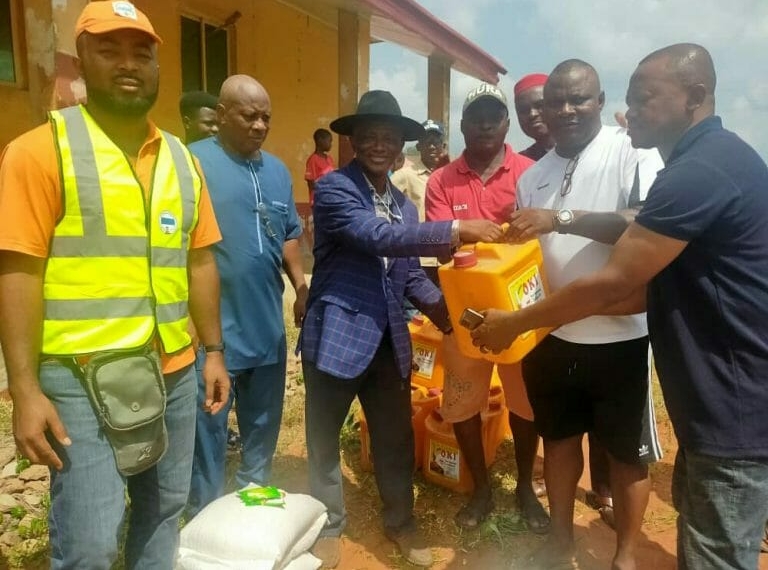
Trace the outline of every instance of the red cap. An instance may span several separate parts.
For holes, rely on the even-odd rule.
[[[145,33],[152,37],[158,44],[162,43],[162,39],[155,31],[151,23],[145,14],[139,10],[130,2],[124,0],[112,1],[100,1],[89,2],[80,14],[75,27],[75,37],[77,38],[84,32],[95,34],[102,34],[123,29],[134,29]]]
[[[528,89],[539,86],[543,86],[546,82],[548,78],[548,75],[540,73],[534,73],[525,76],[516,83],[514,87],[514,95],[516,96],[520,93]]]
[[[472,267],[477,264],[477,257],[474,251],[459,251],[453,254],[453,264],[454,268],[459,269],[463,269]]]

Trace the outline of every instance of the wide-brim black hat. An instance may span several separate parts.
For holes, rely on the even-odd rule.
[[[330,123],[330,129],[336,133],[342,135],[351,136],[356,126],[365,121],[381,121],[393,124],[401,128],[406,141],[418,140],[423,137],[425,132],[423,126],[418,122],[402,115],[399,104],[390,92],[381,90],[372,90],[363,94],[358,104],[355,114],[340,117]]]

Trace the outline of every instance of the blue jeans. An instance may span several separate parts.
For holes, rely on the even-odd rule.
[[[72,369],[54,361],[45,361],[40,368],[40,384],[44,393],[54,404],[72,442],[71,446],[64,448],[56,444],[55,449],[65,464],[61,471],[51,470],[51,504],[49,519],[52,569],[109,569],[117,558],[119,537],[126,508],[126,486],[130,502],[129,528],[125,550],[127,569],[173,569],[179,538],[178,524],[187,498],[191,473],[196,394],[194,371],[191,366],[165,377],[168,397],[165,418],[169,441],[168,450],[159,463],[144,472],[125,478],[117,470],[112,449],[104,434],[80,381]]]
[[[758,567],[759,550],[768,514],[768,459],[729,459],[696,454],[680,447],[676,457],[672,486],[673,502],[679,514],[677,524],[678,531],[677,546],[678,568],[682,570],[719,570],[734,569],[753,570]]]
[[[225,484],[227,425],[229,411],[236,400],[236,415],[241,438],[241,461],[235,478],[239,488],[251,483],[267,485],[271,476],[272,460],[277,444],[282,415],[285,386],[286,360],[271,365],[229,372],[232,383],[232,390],[227,404],[216,416],[205,412],[202,407],[205,396],[201,371],[204,360],[204,353],[200,352],[197,359],[198,377],[198,405],[192,476],[187,512],[192,517],[209,503],[224,494]]]

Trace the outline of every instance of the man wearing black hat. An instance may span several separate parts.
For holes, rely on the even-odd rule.
[[[502,236],[500,225],[484,220],[449,221],[419,224],[416,207],[389,182],[388,171],[406,140],[418,140],[425,134],[422,125],[402,115],[394,96],[384,91],[369,91],[361,98],[356,113],[334,120],[329,127],[338,134],[349,136],[356,157],[348,166],[327,175],[317,182],[313,212],[315,223],[314,272],[299,344],[306,386],[306,429],[311,493],[328,507],[328,522],[312,552],[330,569],[340,562],[340,536],[346,522],[339,461],[339,433],[353,399],[358,396],[369,424],[376,479],[382,502],[385,533],[398,546],[403,556],[416,565],[429,566],[433,560],[413,516],[414,437],[412,432],[409,380],[411,365],[411,341],[402,310],[405,297],[447,333],[451,331],[447,310],[439,289],[427,279],[416,256],[446,256],[459,242],[494,241]]]

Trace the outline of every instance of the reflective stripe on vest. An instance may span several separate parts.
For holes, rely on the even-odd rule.
[[[54,231],[44,282],[44,310],[43,353],[57,355],[81,354],[110,349],[132,348],[146,343],[157,333],[166,352],[175,352],[191,344],[187,329],[188,311],[187,255],[191,231],[195,227],[202,183],[190,154],[176,137],[161,131],[162,138],[154,168],[149,204],[130,164],[122,152],[101,130],[82,106],[50,112],[61,171],[64,212]],[[100,184],[108,176],[109,184]]]

